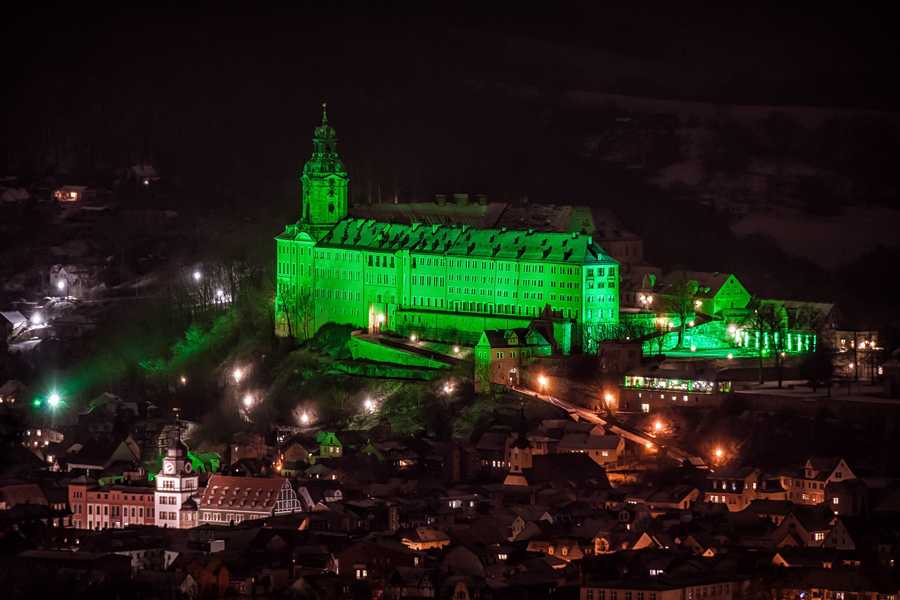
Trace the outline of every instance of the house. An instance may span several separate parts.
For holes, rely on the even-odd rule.
[[[406,598],[435,598],[434,584],[429,571],[420,568],[408,567],[397,567],[386,577],[384,597],[388,600],[400,600]]]
[[[758,469],[751,467],[741,467],[712,472],[707,479],[707,486],[704,496],[704,502],[724,504],[732,512],[742,511],[752,503],[758,500],[770,500],[774,501],[787,499],[788,493],[782,486],[782,479],[775,477],[767,477]]]
[[[302,508],[299,500],[289,480],[281,477],[238,477],[212,474],[203,493],[199,504],[200,524],[226,525],[243,521],[299,512]]]
[[[799,546],[816,547],[821,546],[833,527],[835,519],[833,513],[825,507],[817,506],[806,506],[798,505],[786,516],[771,535],[775,547],[790,546]]]
[[[641,341],[637,340],[607,340],[600,343],[600,348],[599,355],[601,363],[601,369],[604,373],[615,374],[623,374],[640,366],[643,354],[643,345]]]
[[[676,484],[650,490],[640,496],[638,503],[646,504],[652,512],[657,513],[668,510],[688,510],[701,496],[701,492],[697,487],[685,484]],[[632,496],[627,501],[632,502]]]
[[[620,436],[612,434],[600,435],[594,435],[587,433],[566,433],[559,441],[556,448],[558,453],[580,453],[586,455],[600,465],[604,465],[617,462],[624,451],[624,439]]]
[[[12,482],[0,485],[0,511],[9,510],[18,505],[33,505],[48,506],[48,501],[46,495],[39,485],[33,483],[17,482]]]
[[[55,201],[62,203],[78,203],[84,201],[91,193],[87,186],[73,185],[63,185],[53,190],[52,196]]]
[[[76,442],[68,447],[62,457],[59,457],[59,462],[65,466],[67,472],[82,471],[89,476],[93,473],[100,473],[115,463],[141,465],[141,448],[130,435],[120,440],[106,440],[95,437],[82,442]]]
[[[419,554],[392,540],[382,540],[374,541],[364,540],[350,545],[341,551],[337,556],[338,573],[344,578],[358,581],[384,581],[391,572],[398,567],[417,568],[422,566],[422,559]]]
[[[29,323],[28,319],[20,311],[0,311],[0,335],[4,340],[16,336],[27,328]]]
[[[488,390],[491,384],[506,385],[520,385],[521,369],[534,358],[552,355],[552,347],[550,341],[535,327],[502,330],[484,330],[474,349],[475,359],[475,379],[476,391],[480,392]]]
[[[771,584],[771,588],[778,593],[772,597],[778,600],[793,598],[821,598],[830,599],[853,598],[871,600],[895,597],[900,593],[900,586],[888,573],[868,572],[860,570],[824,568],[793,568],[782,571]]]
[[[625,374],[619,386],[618,409],[625,412],[641,412],[648,413],[675,407],[718,407],[730,396],[734,383],[729,379],[727,370],[720,372],[702,363],[694,365],[679,362],[647,366],[632,370]]]
[[[838,481],[837,480],[826,483],[825,490],[825,503],[835,514],[845,516],[862,516],[869,513],[869,496],[867,484],[860,479],[847,479]]]
[[[696,312],[718,316],[730,311],[744,309],[750,303],[751,295],[734,274],[714,272],[707,272],[676,270],[667,274],[660,283],[659,293],[665,295],[675,285],[685,281],[690,283],[694,292]]]
[[[848,480],[857,478],[854,473],[843,459],[838,457],[810,457],[799,472],[782,474],[781,478],[782,486],[787,492],[787,499],[798,504],[814,505],[823,503],[825,499],[825,488],[828,483]]]
[[[68,495],[69,506],[72,513],[71,526],[76,529],[94,530],[127,527],[131,525],[156,525],[155,512],[155,487],[148,485],[117,485],[101,486],[95,481],[85,476],[80,476],[69,482]]]
[[[748,582],[746,577],[738,574],[736,565],[717,558],[703,558],[692,555],[680,555],[672,551],[649,548],[635,551],[626,551],[586,558],[581,562],[582,573],[579,592],[579,600],[641,599],[646,600],[681,600],[687,598],[705,598],[709,600],[729,600],[743,597]]]
[[[316,435],[316,442],[319,446],[319,458],[336,458],[342,456],[343,450],[343,445],[334,432],[322,431]]]
[[[448,535],[442,531],[436,529],[425,527],[418,527],[401,534],[401,543],[408,548],[412,550],[423,550],[440,549],[450,544],[450,539]]]
[[[575,487],[581,491],[588,485],[607,490],[611,488],[605,470],[591,458],[581,453],[565,453],[563,454],[535,455],[532,459],[532,468],[524,470],[524,476],[529,485],[544,483],[552,483]]]

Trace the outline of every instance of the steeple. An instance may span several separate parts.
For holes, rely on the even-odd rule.
[[[349,177],[337,151],[337,136],[335,130],[328,122],[327,103],[322,102],[322,123],[313,130],[313,154],[304,166],[301,178],[302,190],[302,206],[300,223],[317,239],[335,224],[346,217],[348,208],[348,189]]]

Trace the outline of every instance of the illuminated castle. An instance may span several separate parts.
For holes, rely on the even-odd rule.
[[[528,327],[536,318],[550,326],[560,350],[593,346],[604,327],[614,327],[619,321],[619,265],[585,231],[541,231],[531,228],[473,226],[445,210],[443,218],[364,218],[348,216],[348,173],[338,153],[336,132],[329,124],[323,105],[322,123],[313,133],[313,154],[304,166],[301,178],[301,216],[276,237],[276,334],[306,339],[326,323],[348,324],[374,332],[382,330],[451,342],[475,343],[484,330]]]

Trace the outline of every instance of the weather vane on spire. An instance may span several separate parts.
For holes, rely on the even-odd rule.
[[[323,125],[327,125],[327,102],[323,101],[322,104],[323,113],[322,122]]]

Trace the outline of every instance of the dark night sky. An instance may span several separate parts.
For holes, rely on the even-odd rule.
[[[302,10],[276,15],[204,15],[200,10],[91,16],[52,10],[9,17],[3,37],[5,145],[0,168],[21,171],[21,158],[39,173],[46,166],[35,158],[63,139],[81,148],[76,171],[150,158],[202,205],[233,196],[232,204],[265,205],[283,213],[292,210],[296,172],[309,152],[309,134],[318,116],[318,102],[327,98],[358,195],[368,179],[415,196],[458,190],[514,197],[527,193],[542,200],[559,201],[604,194],[604,182],[582,172],[563,173],[547,159],[571,153],[571,132],[583,125],[569,122],[569,132],[561,131],[553,93],[577,89],[656,97],[734,103],[833,105],[894,110],[897,98],[892,87],[896,43],[885,30],[888,20],[873,12],[824,12],[821,5],[732,8],[611,9],[588,3],[589,11],[573,5],[554,14],[512,14],[502,9],[451,18]],[[522,101],[522,90],[537,90],[542,101]]]

